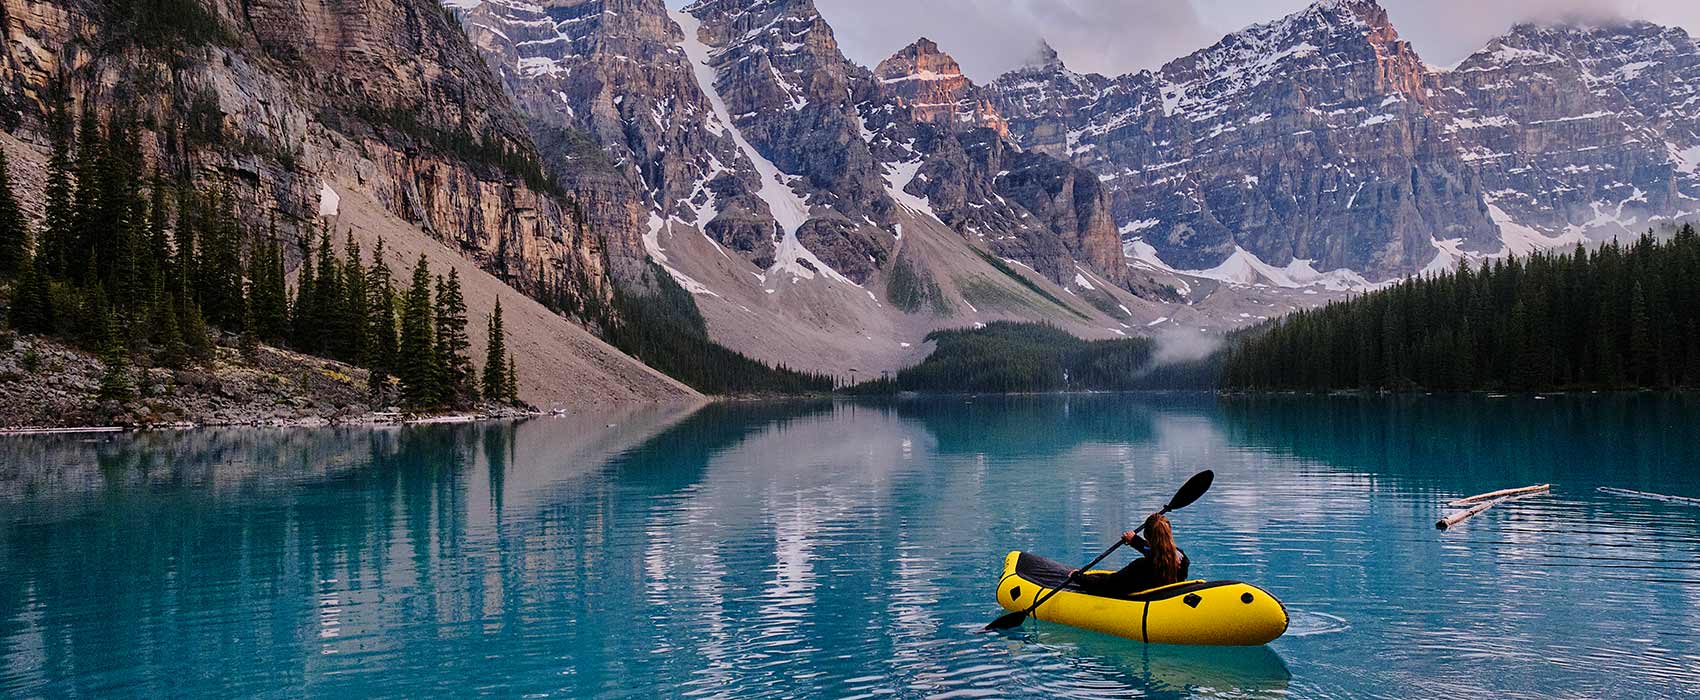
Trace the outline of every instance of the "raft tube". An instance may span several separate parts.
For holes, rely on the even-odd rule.
[[[1269,643],[1286,632],[1289,621],[1283,604],[1267,591],[1243,582],[1191,580],[1122,597],[1091,595],[1070,583],[1033,613],[1039,619],[1154,644],[1225,646],[1255,646]],[[1025,610],[1037,599],[1067,583],[1070,568],[1044,557],[1019,551],[1008,553],[997,589],[998,604],[1009,611]]]

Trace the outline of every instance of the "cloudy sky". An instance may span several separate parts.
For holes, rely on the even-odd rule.
[[[970,76],[983,82],[1023,62],[1041,36],[1049,40],[1073,69],[1114,74],[1158,66],[1167,60],[1206,46],[1228,33],[1305,7],[1310,0],[816,0],[850,58],[870,67],[923,34],[933,39],[960,61]],[[1629,17],[1682,26],[1700,36],[1700,0],[1382,0],[1396,26],[1430,64],[1452,64],[1519,21],[1579,15]]]

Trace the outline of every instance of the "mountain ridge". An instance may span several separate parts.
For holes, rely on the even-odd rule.
[[[1225,263],[1241,250],[1279,266],[1290,260],[1320,257],[1325,269],[1338,264],[1383,280],[1455,263],[1464,255],[1485,256],[1572,244],[1588,234],[1618,235],[1699,209],[1685,173],[1661,175],[1661,158],[1681,172],[1700,157],[1686,131],[1668,142],[1669,159],[1659,154],[1665,139],[1643,154],[1615,154],[1635,176],[1602,184],[1623,193],[1607,201],[1593,195],[1594,183],[1574,190],[1591,192],[1587,202],[1565,197],[1573,171],[1541,183],[1518,177],[1540,154],[1522,153],[1523,164],[1500,169],[1486,162],[1512,149],[1493,149],[1481,125],[1500,126],[1504,107],[1468,94],[1470,62],[1517,33],[1535,31],[1536,25],[1520,25],[1453,69],[1430,69],[1397,34],[1384,10],[1373,0],[1316,3],[1282,19],[1251,26],[1198,53],[1169,62],[1160,69],[1112,77],[1074,74],[1058,59],[1010,71],[993,83],[1021,144],[1068,157],[1110,179],[1121,200],[1139,203],[1117,211],[1128,241],[1186,267],[1201,268]],[[1142,182],[1126,186],[1117,180],[1151,163],[1134,133],[1188,105],[1189,91],[1149,87],[1174,84],[1164,75],[1196,68],[1200,55],[1259,45],[1264,38],[1307,25],[1362,26],[1378,67],[1361,83],[1392,100],[1397,96],[1420,106],[1415,143],[1428,143],[1435,173],[1457,182],[1454,188],[1433,188],[1457,210],[1475,213],[1429,229],[1431,241],[1426,247],[1421,235],[1404,235],[1398,254],[1377,262],[1362,255],[1337,255],[1299,240],[1261,240],[1240,228],[1200,244],[1183,238],[1193,229],[1184,209],[1141,197]],[[1636,21],[1588,29],[1609,35],[1633,27],[1668,35],[1669,55],[1641,66],[1685,78],[1691,70],[1693,41],[1681,30]],[[1639,81],[1636,102],[1646,105],[1692,104],[1693,80]],[[1289,58],[1314,44],[1290,39],[1259,51],[1263,76],[1272,73],[1267,57]],[[1621,209],[1636,200],[1638,191],[1670,194],[1624,216]],[[1602,150],[1620,140],[1606,130],[1581,137]],[[1228,214],[1260,216],[1260,205],[1228,201]],[[1389,222],[1361,221],[1355,228],[1371,238]],[[1300,82],[1298,70],[1281,69],[1284,80]],[[1497,135],[1501,141],[1515,141],[1522,133]],[[1196,177],[1211,170],[1196,167],[1184,174]],[[1344,205],[1348,210],[1362,200],[1351,196]],[[1573,112],[1553,117],[1581,117],[1589,112]],[[1193,154],[1156,161],[1160,166]],[[1230,76],[1245,65],[1228,64]],[[1335,134],[1351,125],[1332,125]],[[1152,105],[1162,97],[1162,114]],[[1090,116],[1068,120],[1070,113]]]

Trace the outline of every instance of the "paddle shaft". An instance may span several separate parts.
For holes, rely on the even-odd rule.
[[[1053,589],[1035,601],[1023,614],[1031,614],[1039,607],[1053,596],[1062,591],[1070,583],[1103,561],[1120,548],[1125,542],[1119,540],[1095,559],[1070,576],[1063,585]],[[1145,529],[1143,523],[1133,531],[1136,536]],[[1157,515],[1164,515],[1170,510],[1166,508]]]

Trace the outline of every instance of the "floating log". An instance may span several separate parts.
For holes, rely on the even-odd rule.
[[[1519,488],[1506,489],[1455,500],[1448,503],[1449,507],[1460,507],[1476,503],[1512,496],[1521,496],[1550,491],[1551,484],[1543,484]]]
[[[1454,513],[1443,518],[1436,523],[1437,529],[1446,530],[1508,500],[1512,500],[1515,496],[1505,496],[1489,501],[1481,502],[1467,510]]]
[[[1607,487],[1598,487],[1598,491],[1605,493],[1629,497],[1700,506],[1700,498],[1693,498],[1660,494]]]
[[[0,436],[25,436],[67,434],[98,434],[121,433],[127,431],[124,427],[105,426],[103,427],[56,428],[21,428],[0,430]]]

